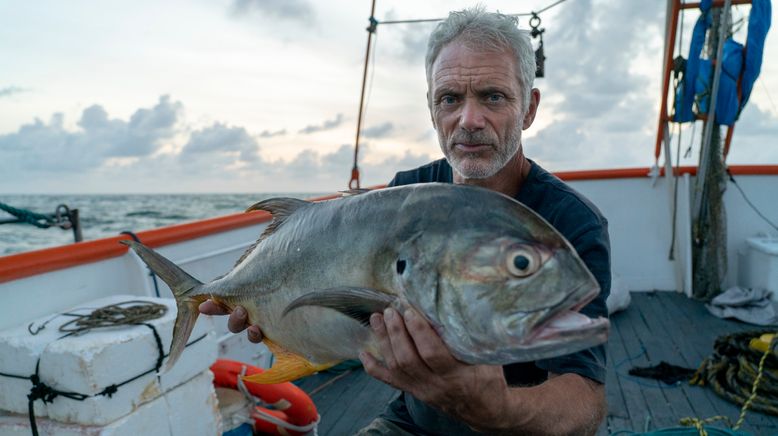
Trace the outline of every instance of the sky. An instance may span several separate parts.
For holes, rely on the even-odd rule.
[[[350,177],[370,10],[370,1],[256,0],[72,1],[0,2],[0,194],[45,193],[322,192],[345,189]],[[525,153],[551,171],[652,166],[660,92],[666,2],[634,0],[568,0],[541,14],[547,75],[534,81],[542,96],[536,123],[523,134]],[[363,186],[386,183],[396,173],[442,157],[426,104],[423,60],[427,37],[435,24],[419,24],[378,24],[368,81],[367,104],[360,143],[360,164]],[[778,38],[775,31],[768,34],[762,73],[737,126],[729,162],[733,164],[778,164]],[[449,11],[474,5],[463,1],[377,1],[375,16],[379,21],[445,17]],[[552,0],[482,1],[487,10],[521,14],[550,5]],[[681,149],[693,148],[682,165],[697,161],[701,127],[683,127]],[[691,11],[684,16],[685,46],[697,14]],[[735,8],[734,19],[747,17],[749,8]],[[518,26],[528,29],[528,19],[522,16]]]

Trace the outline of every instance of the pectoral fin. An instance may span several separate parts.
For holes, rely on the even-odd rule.
[[[315,364],[296,354],[290,352],[270,341],[266,339],[262,342],[265,343],[274,355],[274,363],[270,369],[261,373],[242,377],[243,381],[261,384],[274,384],[297,380],[298,379],[327,369],[339,363],[340,362],[334,362],[323,364]]]
[[[370,315],[374,313],[379,313],[392,304],[397,298],[393,295],[367,288],[349,287],[332,288],[311,292],[296,299],[284,310],[283,315],[297,308],[305,306],[317,306],[330,308],[338,311],[358,321],[368,327]]]

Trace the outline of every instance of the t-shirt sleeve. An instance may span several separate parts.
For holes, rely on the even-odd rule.
[[[606,301],[610,291],[611,282],[610,259],[610,247],[606,220],[601,216],[587,224],[579,227],[576,238],[568,238],[586,265],[595,277],[601,288],[599,295],[582,309],[581,313],[593,318],[608,316]],[[604,344],[572,354],[538,361],[537,366],[550,372],[559,374],[570,373],[575,373],[604,384],[606,371],[606,356]]]

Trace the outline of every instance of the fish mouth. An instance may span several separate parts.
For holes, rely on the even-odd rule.
[[[591,318],[578,312],[599,295],[599,287],[590,287],[585,283],[575,288],[564,300],[552,307],[547,309],[547,313],[542,316],[535,324],[523,343],[527,345],[543,342],[566,340],[571,340],[607,332],[610,323],[605,317]],[[586,292],[579,292],[586,287]]]

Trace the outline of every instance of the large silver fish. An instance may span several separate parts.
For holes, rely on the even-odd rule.
[[[246,379],[264,384],[297,379],[368,351],[380,359],[376,340],[369,326],[369,315],[390,306],[415,308],[433,326],[456,358],[467,363],[505,364],[564,355],[605,342],[610,323],[604,318],[592,319],[575,312],[599,294],[599,285],[571,246],[550,224],[524,205],[495,191],[463,185],[430,183],[390,188],[318,203],[289,198],[275,198],[259,202],[248,209],[270,211],[274,220],[229,273],[205,285],[144,245],[124,240],[171,288],[179,306],[168,365],[172,365],[183,350],[198,315],[198,304],[209,298],[229,309],[241,304],[247,310],[251,324],[258,325],[276,358],[272,370]]]

